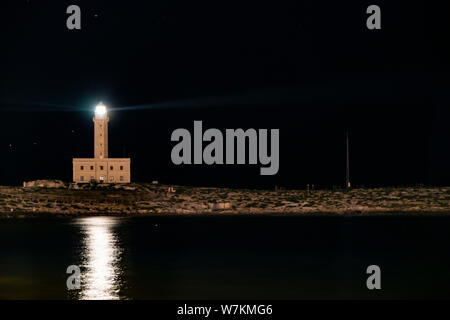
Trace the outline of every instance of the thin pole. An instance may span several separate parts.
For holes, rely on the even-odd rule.
[[[351,187],[350,180],[350,176],[349,172],[350,168],[349,159],[349,135],[348,130],[347,128],[346,135],[346,188],[350,188]]]

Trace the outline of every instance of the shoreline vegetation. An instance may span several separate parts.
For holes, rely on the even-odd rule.
[[[368,188],[324,190],[260,190],[160,185],[153,183],[135,183],[123,185],[85,185],[69,184],[56,180],[40,180],[24,183],[24,187],[14,186],[0,186],[0,218],[55,217],[68,217],[101,215],[116,216],[208,215],[287,215],[291,216],[300,215],[372,216],[377,215],[450,215],[450,187],[410,187]]]

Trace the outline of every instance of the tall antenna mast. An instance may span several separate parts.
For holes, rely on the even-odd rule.
[[[350,182],[349,167],[349,135],[348,130],[347,128],[346,135],[346,188],[350,188],[351,186]]]

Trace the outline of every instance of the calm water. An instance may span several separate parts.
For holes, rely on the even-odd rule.
[[[127,218],[96,217],[69,219],[40,219],[0,220],[0,299],[190,299],[239,298],[256,299],[266,298],[287,299],[349,298],[450,298],[450,218],[444,217],[383,217],[355,218],[329,217],[243,217],[173,217]],[[366,290],[366,267],[372,264],[380,265],[382,273],[382,290],[375,292]],[[81,270],[81,289],[68,291],[66,287],[66,270],[69,265],[79,265]]]

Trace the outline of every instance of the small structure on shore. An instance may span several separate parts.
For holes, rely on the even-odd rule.
[[[60,180],[35,180],[33,181],[26,182],[24,181],[23,183],[23,187],[26,188],[34,188],[38,187],[43,188],[64,188],[65,186],[64,182]]]
[[[108,158],[108,125],[109,117],[108,117],[106,108],[100,101],[95,110],[95,115],[93,119],[94,123],[94,158],[73,158],[73,181],[77,183],[88,183],[92,182],[103,183],[130,183],[131,179],[130,164],[130,158]]]

